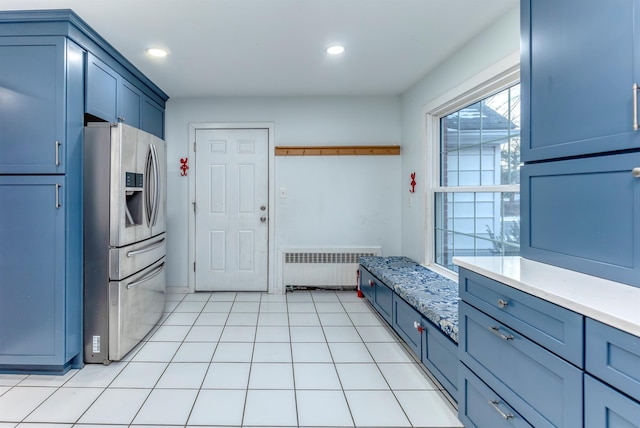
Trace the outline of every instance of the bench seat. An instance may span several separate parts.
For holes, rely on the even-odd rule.
[[[360,257],[360,264],[394,291],[399,296],[440,329],[443,333],[457,344],[458,340],[458,283],[426,268],[407,257],[397,256],[386,257],[372,256]]]

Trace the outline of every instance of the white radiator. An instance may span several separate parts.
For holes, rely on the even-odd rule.
[[[316,247],[312,248],[302,247],[294,247],[280,248],[278,253],[281,264],[281,289],[301,287],[324,288],[352,288],[357,286],[357,272],[360,257],[381,255],[381,246],[371,247]]]

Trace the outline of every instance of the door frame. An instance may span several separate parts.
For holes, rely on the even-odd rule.
[[[191,169],[189,176],[189,226],[188,230],[189,248],[188,288],[190,293],[195,292],[195,272],[193,268],[196,259],[195,218],[195,212],[193,208],[196,194],[196,173],[195,169],[197,152],[195,152],[196,130],[244,129],[266,129],[268,133],[268,250],[267,276],[268,293],[278,293],[275,282],[275,193],[274,189],[275,179],[275,149],[274,122],[206,122],[204,123],[189,123],[189,153]]]

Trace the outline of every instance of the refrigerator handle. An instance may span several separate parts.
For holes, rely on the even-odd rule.
[[[159,211],[160,207],[160,195],[161,191],[160,186],[161,185],[160,178],[160,168],[158,158],[157,150],[155,144],[151,144],[152,152],[152,157],[154,169],[154,177],[155,181],[154,190],[154,202],[153,213],[152,226],[156,226]]]
[[[153,212],[153,206],[152,195],[150,194],[152,181],[150,178],[153,171],[153,158],[152,149],[149,145],[145,166],[144,196],[145,213],[145,217],[146,221],[148,227],[151,228],[152,224]]]
[[[153,270],[153,271],[146,275],[142,278],[134,282],[128,284],[126,288],[129,289],[148,281],[157,276],[161,273],[164,268],[165,263],[163,262],[162,264]]]

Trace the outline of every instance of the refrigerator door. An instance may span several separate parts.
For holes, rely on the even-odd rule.
[[[139,143],[138,130],[128,125],[120,123],[111,125],[111,152],[110,229],[110,247],[121,247],[151,237],[151,232],[145,220],[146,214],[144,187],[149,178],[145,173],[144,169],[148,146]]]
[[[166,274],[164,257],[146,269],[122,281],[109,281],[109,360],[116,361],[120,360],[145,337],[160,319],[164,310]]]

